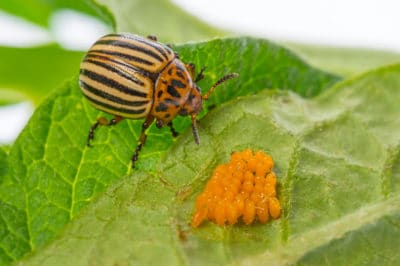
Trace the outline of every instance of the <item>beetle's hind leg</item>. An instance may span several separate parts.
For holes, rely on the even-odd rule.
[[[132,163],[132,168],[136,167],[135,166],[135,162],[138,160],[139,154],[142,148],[145,144],[147,138],[146,131],[153,122],[154,121],[154,117],[152,116],[148,116],[145,121],[142,125],[141,135],[140,135],[137,146],[133,155],[131,159]]]
[[[90,128],[89,133],[87,139],[87,146],[90,147],[91,147],[90,143],[94,138],[94,133],[97,128],[99,125],[106,126],[110,126],[115,125],[124,119],[120,116],[115,116],[114,118],[109,121],[106,118],[102,117],[98,118],[96,123],[93,124]]]

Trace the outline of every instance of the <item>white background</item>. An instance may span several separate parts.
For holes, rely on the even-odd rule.
[[[172,0],[189,12],[199,17],[210,24],[235,32],[278,40],[287,40],[308,43],[338,46],[373,48],[390,50],[400,52],[400,0],[305,0],[301,1],[291,0],[248,0],[244,1],[234,0],[199,0],[195,1],[181,0]],[[27,22],[0,12],[0,45],[19,46],[29,46],[41,44],[53,41],[58,41],[65,47],[69,49],[84,50],[100,36],[109,31],[108,27],[94,19],[66,10],[57,13],[52,17],[50,31],[33,25]],[[9,143],[13,141],[28,119],[33,109],[32,105],[27,102],[13,106],[0,108],[0,143]]]

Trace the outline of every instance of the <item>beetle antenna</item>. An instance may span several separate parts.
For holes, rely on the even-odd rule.
[[[191,115],[192,119],[192,129],[195,142],[195,143],[199,145],[199,136],[197,126],[197,122],[196,115],[194,114]]]
[[[218,86],[228,80],[234,78],[238,77],[240,75],[237,73],[231,73],[224,76],[215,83],[209,90],[206,94],[202,96],[203,101],[204,100],[207,100],[213,92],[217,86]]]

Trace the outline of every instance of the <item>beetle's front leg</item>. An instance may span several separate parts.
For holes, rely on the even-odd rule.
[[[196,83],[204,78],[204,72],[206,68],[207,67],[202,67],[200,71],[197,75],[195,79],[195,83]]]
[[[136,167],[135,166],[135,163],[138,159],[139,153],[145,144],[147,138],[146,131],[153,122],[154,121],[154,117],[152,116],[148,116],[142,126],[141,134],[138,141],[138,144],[133,155],[131,159],[132,163],[132,168]]]
[[[99,125],[106,126],[116,125],[118,123],[124,119],[120,116],[115,116],[114,118],[109,121],[106,118],[102,117],[98,118],[96,123],[93,124],[90,128],[87,140],[87,146],[90,147],[91,147],[90,143],[94,138],[94,133],[97,128]]]

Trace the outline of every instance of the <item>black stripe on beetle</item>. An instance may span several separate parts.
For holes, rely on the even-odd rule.
[[[114,66],[110,66],[109,64],[99,61],[95,60],[92,60],[88,58],[86,61],[108,70],[119,75],[122,78],[126,79],[135,83],[142,87],[145,85],[142,81],[129,74]],[[90,70],[87,68],[85,68],[85,70]]]
[[[83,95],[90,101],[99,106],[105,107],[105,108],[116,111],[121,113],[128,114],[140,114],[144,113],[145,109],[146,108],[138,109],[128,109],[116,107],[103,102],[97,101],[99,100],[94,99],[89,96],[85,94]]]
[[[80,83],[81,87],[97,96],[104,98],[116,103],[129,106],[142,106],[148,103],[149,101],[150,100],[133,101],[129,101],[113,95],[108,93],[105,91],[96,89],[83,81],[80,81]]]
[[[162,44],[154,43],[153,43],[147,40],[144,40],[137,36],[131,35],[117,35],[117,36],[133,40],[150,46],[154,48],[160,52],[165,58],[166,59],[168,59],[168,57],[166,53],[171,54],[172,52],[169,48],[162,46],[160,45]]]
[[[96,42],[96,44],[105,45],[116,46],[118,47],[130,49],[147,55],[155,59],[160,62],[164,62],[165,60],[155,53],[147,49],[142,47],[136,46],[133,44],[128,42],[124,42],[116,40],[103,40]]]
[[[81,74],[93,80],[101,83],[111,88],[113,88],[130,95],[135,96],[146,98],[147,94],[136,90],[133,88],[128,87],[112,79],[108,78],[107,77],[92,71],[85,69],[81,69]]]
[[[101,53],[106,54],[111,56],[120,57],[130,61],[135,61],[133,62],[141,63],[145,65],[151,66],[155,65],[151,62],[142,58],[134,56],[120,52],[111,51],[105,50],[97,50],[95,49],[90,52],[97,53]]]
[[[126,63],[121,60],[115,60],[112,58],[108,56],[103,55],[96,53],[88,52],[87,56],[86,56],[85,60],[89,58],[96,58],[107,61],[107,62],[114,63],[114,64],[122,66],[131,72],[135,72],[141,75],[150,78],[154,83],[158,77],[158,74],[149,72],[146,71],[130,64]]]

